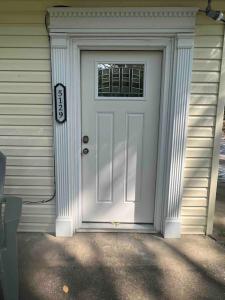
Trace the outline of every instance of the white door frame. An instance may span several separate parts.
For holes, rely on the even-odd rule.
[[[73,8],[50,8],[49,13],[50,17],[49,28],[51,39],[51,51],[53,87],[58,83],[63,83],[67,89],[67,121],[62,124],[54,122],[54,133],[56,169],[56,201],[57,205],[56,236],[70,236],[81,228],[81,117],[80,72],[80,51],[85,50],[159,50],[163,52],[159,137],[157,174],[156,185],[154,231],[160,232],[166,237],[180,237],[181,229],[180,211],[183,187],[183,168],[185,155],[187,120],[192,63],[193,36],[195,23],[196,8],[94,8],[89,9]]]

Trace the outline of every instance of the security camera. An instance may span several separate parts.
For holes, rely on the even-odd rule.
[[[214,10],[213,10],[211,6],[212,0],[208,0],[208,5],[205,10],[199,10],[205,13],[206,15],[207,16],[216,21],[221,21],[225,22],[225,18],[223,13],[222,11]]]
[[[222,21],[225,22],[225,20],[224,15],[222,11],[212,10],[213,9],[207,10],[206,8],[206,12],[205,10],[206,15],[214,20],[218,21]]]

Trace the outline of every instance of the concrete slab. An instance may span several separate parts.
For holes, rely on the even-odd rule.
[[[154,235],[144,234],[112,233],[80,233],[71,238],[57,238],[47,234],[29,233],[18,233],[19,259],[20,287],[20,300],[61,300],[65,299],[88,300],[126,300],[169,299],[173,300],[200,299],[225,299],[225,249],[210,238],[202,236],[185,236],[178,240],[166,240]]]

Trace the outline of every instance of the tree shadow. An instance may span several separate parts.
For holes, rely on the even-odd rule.
[[[162,298],[161,287],[163,280],[163,274],[157,264],[151,262],[158,259],[154,253],[149,253],[150,259],[147,264],[145,251],[137,240],[127,237],[126,234],[113,234],[107,233],[106,235],[100,234],[78,234],[74,237],[69,239],[50,238],[42,234],[19,234],[19,259],[20,281],[20,299],[32,299],[36,300],[59,299],[108,299],[114,300],[125,299],[133,299],[131,293],[138,295],[142,295],[142,297],[136,299],[149,299],[147,295],[152,295],[153,300],[156,296]],[[68,294],[63,293],[63,287],[65,284],[70,289]],[[135,244],[131,247],[132,242]]]
[[[72,238],[57,238],[44,234],[19,234],[19,260],[20,282],[20,299],[49,300],[74,299],[78,300],[89,299],[93,300],[160,299],[223,299],[225,292],[225,287],[220,269],[217,273],[218,266],[217,255],[224,256],[224,249],[217,249],[216,244],[210,246],[210,241],[198,236],[202,244],[196,244],[195,250],[203,251],[204,247],[211,247],[212,255],[207,259],[207,251],[203,260],[195,258],[192,250],[188,255],[186,248],[181,244],[190,243],[195,241],[189,240],[185,243],[183,239],[179,241],[175,240],[168,241],[156,236],[145,234],[111,233],[78,233]],[[68,293],[63,292],[63,286],[68,287]]]

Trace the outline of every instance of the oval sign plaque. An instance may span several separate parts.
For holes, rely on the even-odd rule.
[[[59,83],[54,87],[55,103],[55,117],[57,122],[62,123],[66,121],[66,88],[63,84]]]

